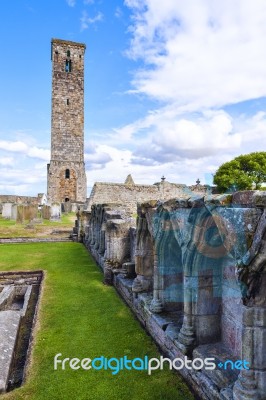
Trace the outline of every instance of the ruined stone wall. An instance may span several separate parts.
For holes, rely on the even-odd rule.
[[[194,388],[202,399],[239,400],[257,399],[266,400],[266,234],[266,193],[257,191],[249,191],[227,195],[189,196],[158,203],[151,201],[139,205],[136,227],[130,227],[131,221],[121,205],[99,205],[90,212],[81,213],[78,224],[81,228],[83,240],[103,270],[106,282],[114,285],[161,348],[171,358],[188,359],[192,362],[197,359],[203,360],[209,356],[215,361],[216,369],[210,370],[203,367],[191,369],[184,368],[179,371]],[[135,270],[132,274],[132,250],[135,255]],[[248,363],[248,369],[243,367],[244,362]]]
[[[118,203],[122,204],[129,209],[132,213],[136,213],[137,209],[137,203],[144,202],[150,200],[158,200],[162,201],[176,197],[183,198],[193,194],[197,189],[197,193],[205,193],[211,190],[206,186],[195,186],[194,192],[186,185],[171,183],[165,181],[151,185],[126,184],[112,183],[96,182],[93,187],[88,203],[87,208],[89,211],[93,204],[110,203]]]
[[[39,205],[40,203],[40,198],[38,197],[25,196],[9,195],[0,195],[0,215],[3,211],[3,208],[4,204],[10,204],[10,207],[14,204],[35,205]]]
[[[38,205],[39,203],[39,198],[37,197],[26,196],[8,195],[0,195],[0,204],[7,203],[26,204]]]
[[[51,160],[48,166],[48,198],[50,202],[62,202],[66,201],[77,202],[85,202],[87,189],[84,158],[84,58],[85,46],[84,44],[56,39],[52,39],[52,103]]]

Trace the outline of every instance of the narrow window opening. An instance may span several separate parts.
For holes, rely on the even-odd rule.
[[[69,202],[69,198],[65,198],[65,202]]]
[[[55,60],[57,63],[58,59],[58,52],[56,49],[55,54]]]
[[[67,99],[66,102],[67,105],[69,105],[69,99]]]
[[[65,179],[69,179],[70,177],[70,171],[71,170],[67,169],[65,171]]]
[[[79,56],[80,60],[82,57],[80,54]]]
[[[65,72],[71,72],[71,68],[72,68],[71,64],[71,60],[66,60],[65,67]]]
[[[68,50],[67,53],[67,57],[70,57],[70,50]]]

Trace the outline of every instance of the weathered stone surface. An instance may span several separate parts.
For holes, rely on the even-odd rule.
[[[247,206],[252,206],[253,204],[253,197],[256,192],[257,191],[246,190],[248,191],[243,191],[235,192],[232,197],[232,204],[236,205]]]
[[[12,220],[16,220],[17,218],[17,206],[18,205],[14,204],[12,206],[11,214],[11,218]]]
[[[131,175],[132,174],[129,174],[126,179],[125,181],[125,185],[134,185],[135,184],[133,179]]]
[[[190,198],[195,196],[206,195],[207,187],[201,187],[201,189],[195,192],[185,185],[172,183],[165,181],[160,182],[153,185],[140,185],[131,182],[130,184],[126,183],[122,184],[114,183],[96,182],[93,187],[87,205],[87,211],[91,209],[92,205],[97,204],[111,203],[122,204],[124,208],[126,208],[132,213],[136,213],[137,203],[144,203],[150,201],[154,201],[155,204],[158,200],[163,201],[176,198],[181,202],[185,201]]]
[[[21,204],[28,205],[26,204],[39,205],[42,199],[40,197],[36,196],[37,197],[27,196],[8,195],[0,195],[0,204],[3,205],[4,203]]]
[[[15,349],[16,342],[18,330],[20,322],[20,312],[7,310],[0,312],[0,393],[6,392],[8,384],[11,363]]]
[[[264,197],[255,204],[254,197],[257,193],[237,193],[233,201],[230,195],[211,195],[205,196],[201,193],[165,201],[150,200],[138,205],[138,216],[136,228],[130,228],[130,210],[113,204],[92,206],[92,213],[86,212],[79,217],[78,230],[81,223],[85,234],[84,242],[100,265],[109,265],[110,282],[112,282],[165,353],[172,358],[186,355],[191,358],[198,356],[214,357],[222,363],[227,360],[244,360],[250,363],[251,368],[250,372],[237,370],[191,371],[184,369],[180,372],[204,399],[231,400],[265,399],[266,387],[266,352],[266,296],[265,292],[266,280],[266,215],[262,205]],[[119,252],[127,253],[130,261],[135,261],[135,270],[138,276],[134,279],[125,279],[125,267],[118,269],[116,252],[119,246]],[[171,319],[174,313],[177,319]]]
[[[49,202],[85,202],[87,189],[84,159],[84,54],[86,46],[84,44],[56,39],[52,39],[52,133],[51,160],[47,167],[48,177],[48,198]]]
[[[22,359],[21,355],[26,354],[30,338],[30,331],[32,327],[32,323],[34,318],[35,308],[38,298],[39,286],[43,277],[42,271],[24,271],[20,272],[0,272],[0,393],[13,389],[22,383],[23,372],[26,359]]]
[[[51,210],[50,206],[44,205],[42,208],[42,218],[48,220],[51,218]]]
[[[261,305],[266,306],[266,295],[264,292],[264,286],[266,283],[266,274],[265,270],[266,260],[265,261],[266,253],[266,211],[265,209],[258,223],[251,245],[246,253],[238,263],[237,275],[241,285],[242,295],[246,304],[252,305]]]
[[[12,205],[14,204],[10,203],[3,203],[2,208],[2,217],[8,219],[10,219],[12,214]]]
[[[52,203],[51,207],[50,208],[50,215],[51,215],[50,219],[53,220],[60,220],[61,216],[61,204],[59,203]]]
[[[226,347],[220,343],[216,345],[202,345],[197,347],[193,352],[193,358],[199,358],[204,359],[210,357],[210,353],[214,359],[215,357],[215,362],[217,366],[220,362],[224,363],[227,360],[229,355]],[[226,369],[217,368],[214,370],[206,370],[205,373],[220,389],[225,388],[229,386],[234,383],[238,376],[239,372],[240,371],[234,370],[230,368]],[[237,359],[231,355],[230,358],[233,362]]]
[[[264,207],[265,209],[266,205],[266,191],[257,191],[253,194],[252,201],[255,206]]]

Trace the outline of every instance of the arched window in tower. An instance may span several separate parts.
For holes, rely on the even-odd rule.
[[[55,62],[58,62],[58,52],[56,49],[55,54]]]
[[[71,60],[66,60],[65,67],[65,72],[71,72],[72,66]]]
[[[67,53],[67,57],[70,57],[70,50],[68,50]]]
[[[67,169],[65,171],[65,179],[69,179],[70,177],[70,171],[71,170]]]

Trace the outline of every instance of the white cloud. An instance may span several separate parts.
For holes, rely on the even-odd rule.
[[[0,166],[0,192],[2,193],[22,195],[32,195],[36,196],[37,193],[46,191],[46,169],[44,165],[43,171],[36,169],[32,165],[32,169],[28,164],[26,168],[21,166],[21,164],[13,169],[5,167],[1,168]]]
[[[206,110],[200,113],[178,115],[171,107],[166,107],[148,114],[146,118],[141,119],[127,126],[115,130],[110,140],[104,139],[105,145],[101,144],[101,152],[105,152],[111,156],[112,160],[98,172],[91,170],[88,176],[90,182],[97,180],[123,182],[124,176],[131,173],[136,183],[152,183],[159,180],[163,174],[170,181],[178,183],[195,184],[197,177],[204,183],[212,184],[212,176],[221,164],[232,159],[240,154],[244,154],[253,151],[260,151],[266,148],[266,113],[260,112],[252,116],[242,115],[234,118],[222,110]]]
[[[67,4],[71,7],[74,7],[76,3],[76,0],[66,0]]]
[[[30,157],[40,159],[48,162],[50,158],[50,150],[46,149],[44,149],[36,147],[32,147],[28,149],[27,154]]]
[[[28,147],[24,142],[18,141],[8,141],[0,140],[0,149],[12,152],[26,152],[28,148]]]
[[[0,155],[0,165],[7,166],[12,166],[14,163],[14,159],[11,157],[1,157]]]
[[[240,115],[241,106],[240,102],[266,96],[266,78],[264,67],[266,60],[266,48],[264,44],[266,33],[266,4],[264,0],[237,0],[233,3],[229,0],[214,3],[209,0],[186,0],[165,0],[162,8],[160,0],[124,0],[132,12],[130,32],[131,40],[127,55],[139,62],[133,76],[131,93],[140,93],[159,101],[162,107],[148,112],[146,116],[127,125],[113,130],[111,146],[119,148],[131,148],[130,152],[128,170],[141,180],[149,177],[148,181],[163,174],[171,181],[185,183],[195,183],[198,176],[204,182],[211,183],[212,175],[222,163],[230,160],[238,155],[266,148],[266,114],[253,108],[254,115]],[[235,103],[237,111],[234,115],[222,108]]]
[[[134,90],[160,100],[174,102],[176,107],[188,106],[193,110],[198,110],[203,108],[220,107],[226,104],[239,102],[247,99],[256,98],[266,95],[266,78],[264,67],[266,60],[266,48],[264,42],[266,31],[265,17],[266,13],[266,2],[262,0],[237,0],[233,2],[229,0],[214,3],[209,0],[186,0],[165,0],[162,8],[160,0],[126,0],[126,4],[133,11],[133,20],[131,28],[132,39],[128,55],[133,58],[140,59],[144,62],[144,67],[136,71],[133,82]]]
[[[99,169],[103,169],[106,165],[108,163],[113,160],[112,159],[111,157],[106,151],[102,151],[102,150],[101,146],[97,146],[89,153],[85,153],[84,158],[86,165],[87,170]]]
[[[89,17],[87,11],[83,11],[81,19],[80,18],[81,24],[81,31],[88,29],[89,26],[94,24],[103,20],[103,14],[100,12],[97,13],[95,17]]]
[[[21,184],[17,183],[19,184],[3,184],[5,185],[0,184],[0,192],[2,193],[6,193],[11,195],[13,194],[18,195],[29,195],[31,187],[29,186],[31,185],[25,185]]]
[[[130,161],[132,154],[130,150],[121,150],[109,145],[103,144],[98,146],[97,151],[98,153],[105,154],[110,156],[110,161],[103,166],[103,168],[98,168],[96,163],[96,168],[92,168],[88,174],[88,185],[90,189],[95,181],[116,182],[123,182],[132,169],[130,163]]]
[[[24,142],[20,141],[8,141],[0,140],[0,149],[8,152],[15,153],[20,153],[32,158],[35,158],[47,161],[50,159],[50,150],[46,149],[43,149],[35,146],[29,145]]]
[[[152,145],[158,146],[158,150],[163,153],[164,152],[180,157],[197,158],[215,154],[221,151],[239,149],[241,145],[241,135],[237,133],[232,133],[232,121],[228,114],[221,111],[217,111],[192,119],[182,118],[174,120],[173,119],[167,120],[165,118],[157,123],[156,130],[152,137]]]

